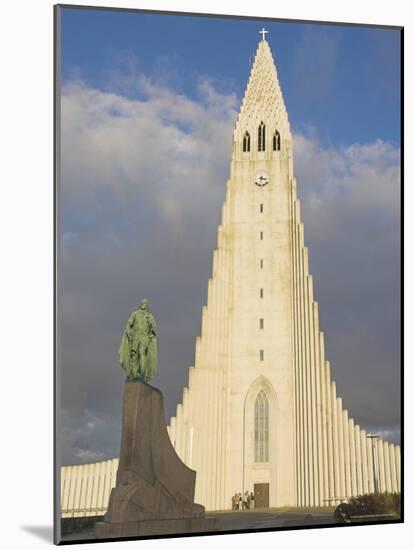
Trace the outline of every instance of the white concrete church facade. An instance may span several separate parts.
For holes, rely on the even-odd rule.
[[[324,337],[318,323],[318,305],[314,299],[312,278],[308,268],[308,257],[293,168],[292,141],[288,118],[271,51],[264,36],[259,43],[235,130],[230,172],[209,285],[207,305],[203,308],[201,334],[196,340],[195,365],[189,369],[188,387],[184,388],[182,400],[168,426],[169,435],[180,459],[197,472],[195,500],[210,510],[229,509],[234,492],[254,491],[256,506],[312,506],[333,505],[350,496],[377,491],[400,492],[400,447],[371,437],[350,418],[337,394],[324,349]],[[116,459],[91,465],[62,467],[62,508],[65,516],[91,515],[105,511],[111,487],[115,484],[117,463]]]
[[[211,510],[228,509],[234,492],[255,491],[257,504],[268,506],[313,506],[333,504],[344,498],[376,490],[400,491],[400,451],[398,446],[380,440],[374,440],[350,418],[337,394],[324,349],[324,338],[318,323],[318,304],[314,301],[312,277],[308,268],[308,251],[305,244],[293,167],[292,138],[287,114],[270,47],[264,36],[259,43],[245,94],[235,128],[230,173],[208,289],[208,301],[202,312],[201,336],[196,340],[195,365],[189,369],[188,387],[184,389],[182,402],[170,422],[169,433],[178,454],[187,465],[197,471],[196,500]]]

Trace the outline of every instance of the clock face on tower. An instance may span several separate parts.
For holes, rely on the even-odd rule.
[[[269,175],[267,171],[263,170],[260,170],[256,172],[255,179],[255,184],[260,187],[263,187],[269,183]]]

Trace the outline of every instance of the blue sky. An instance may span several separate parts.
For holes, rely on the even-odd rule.
[[[259,36],[258,32],[264,25],[269,31],[268,38],[273,50],[293,129],[297,131],[315,131],[323,144],[343,145],[380,139],[398,144],[400,140],[400,38],[398,30],[265,21],[259,20],[167,15],[113,11],[64,9],[62,17],[62,78],[64,83],[76,76],[101,89],[111,89],[111,76],[114,71],[129,71],[131,67],[157,79],[161,79],[176,90],[190,97],[196,97],[197,91],[195,85],[200,77],[214,78],[219,89],[235,92],[238,98],[242,98],[249,69],[249,61],[254,55]],[[124,89],[123,94],[133,94],[132,90]]]
[[[395,30],[281,23],[267,21],[176,16],[63,8],[62,13],[61,178],[61,246],[60,255],[62,407],[62,455],[67,465],[117,456],[123,381],[116,353],[126,320],[142,298],[148,298],[159,327],[159,376],[154,383],[164,392],[167,417],[173,415],[194,360],[195,339],[200,333],[201,309],[204,304],[231,157],[232,133],[262,25],[267,28],[292,129],[295,173],[321,326],[325,334],[326,355],[345,407],[361,426],[392,441],[399,442],[400,416],[400,163],[399,32]]]

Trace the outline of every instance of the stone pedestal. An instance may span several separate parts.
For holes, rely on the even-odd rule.
[[[116,486],[111,493],[107,512],[103,522],[97,523],[95,527],[96,537],[101,538],[188,533],[208,531],[217,529],[216,521],[204,518],[204,507],[194,503],[194,494],[196,473],[185,465],[179,458],[171,444],[165,425],[163,399],[161,392],[147,383],[138,380],[125,382],[120,460],[118,469]]]

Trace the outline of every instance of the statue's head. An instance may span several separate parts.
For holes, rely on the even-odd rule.
[[[140,304],[140,309],[143,310],[148,310],[148,301],[147,299],[143,299]]]

